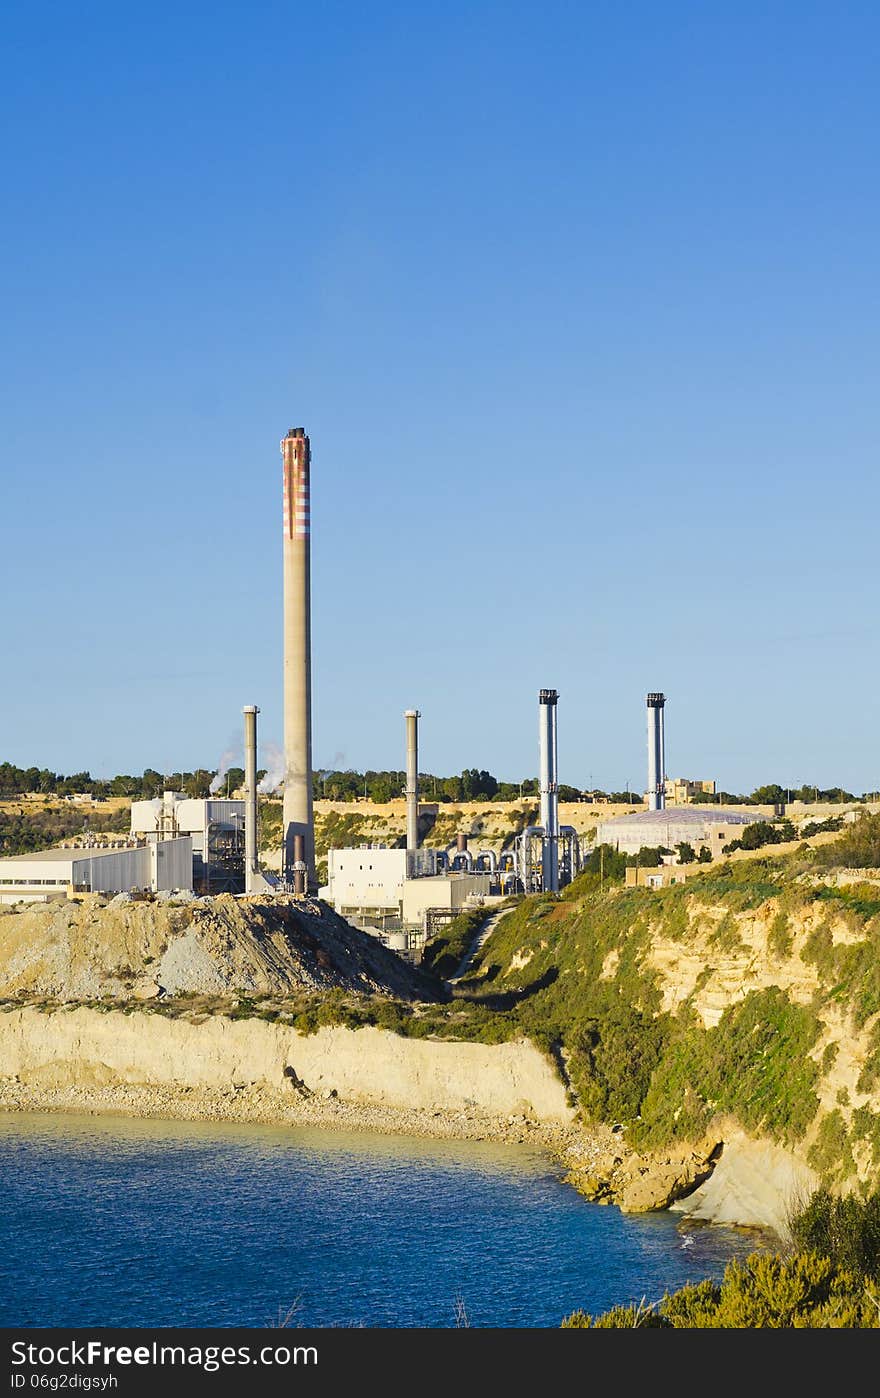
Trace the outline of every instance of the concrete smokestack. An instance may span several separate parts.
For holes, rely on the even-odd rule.
[[[246,894],[254,892],[255,878],[257,874],[257,758],[256,717],[260,709],[254,705],[244,706],[244,743],[246,798],[245,811],[245,873],[244,890]]]
[[[558,892],[559,885],[558,868],[558,846],[559,830],[558,807],[557,740],[557,706],[558,694],[556,690],[542,689],[539,693],[539,762],[540,822],[544,831],[542,850],[542,875],[543,891]]]
[[[293,881],[295,857],[294,838],[301,835],[303,843],[301,860],[306,866],[306,893],[318,890],[315,869],[311,747],[311,638],[310,615],[310,444],[303,428],[291,428],[281,444],[283,466],[284,705],[285,772],[283,798],[284,877]]]
[[[419,801],[418,780],[418,721],[420,714],[418,710],[407,710],[404,715],[406,722],[406,845],[407,851],[414,851],[419,847],[418,824],[418,805]]]
[[[649,810],[665,810],[665,750],[664,717],[665,694],[652,692],[647,694],[647,723],[648,769],[647,794]]]

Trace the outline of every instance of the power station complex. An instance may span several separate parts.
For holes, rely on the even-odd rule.
[[[130,837],[103,847],[77,846],[0,859],[0,902],[43,899],[76,893],[187,890],[197,893],[290,894],[302,898],[323,897],[341,914],[375,931],[401,950],[473,901],[500,899],[512,893],[558,892],[577,876],[585,855],[574,827],[560,824],[557,755],[558,691],[549,687],[538,692],[539,820],[511,836],[503,849],[469,849],[467,835],[459,834],[452,849],[423,848],[419,836],[418,709],[405,710],[406,780],[406,838],[404,847],[362,846],[328,850],[328,883],[318,889],[313,805],[310,555],[310,441],[303,428],[293,427],[282,440],[283,677],[284,768],[280,873],[261,867],[258,852],[257,705],[244,705],[245,800],[192,800],[175,791],[132,804]],[[601,824],[596,837],[629,852],[661,838],[666,845],[696,835],[712,847],[749,818],[737,812],[665,809],[664,694],[647,694],[648,742],[647,811]]]

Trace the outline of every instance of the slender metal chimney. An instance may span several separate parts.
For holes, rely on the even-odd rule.
[[[463,832],[458,832],[456,836],[456,846],[457,852],[466,852],[468,848],[468,835]]]
[[[649,810],[665,810],[665,751],[664,718],[665,694],[651,691],[647,696],[647,727],[648,761],[647,797]]]
[[[543,828],[542,853],[542,882],[544,891],[557,892],[559,887],[558,866],[558,845],[559,831],[558,808],[557,741],[557,690],[543,688],[539,693],[539,761],[540,823]]]
[[[419,800],[418,781],[418,720],[421,713],[417,710],[407,710],[404,715],[406,722],[406,851],[414,851],[419,847],[418,824],[418,804]]]
[[[296,896],[302,896],[306,893],[307,869],[305,861],[305,840],[303,835],[296,833],[293,837],[293,861],[292,866],[293,890]]]
[[[316,892],[317,884],[315,867],[311,751],[311,638],[310,615],[310,442],[303,428],[291,428],[281,444],[283,467],[284,704],[285,777],[283,795],[283,816],[284,877],[292,882],[295,862],[294,838],[301,835],[303,842],[301,861],[306,865],[306,892]]]
[[[246,799],[245,810],[245,843],[244,890],[246,894],[254,892],[254,882],[258,869],[257,830],[257,755],[256,716],[260,710],[255,704],[243,707]]]

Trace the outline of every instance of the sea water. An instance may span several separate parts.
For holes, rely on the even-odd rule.
[[[729,1258],[745,1256],[763,1243],[748,1231],[687,1223],[669,1212],[632,1216],[587,1201],[561,1179],[556,1162],[529,1147],[313,1129],[28,1113],[0,1115],[0,1256],[4,1275],[0,1295],[0,1325],[7,1327],[331,1327],[555,1327],[576,1307],[597,1314],[616,1304],[651,1302],[688,1282],[720,1277]]]

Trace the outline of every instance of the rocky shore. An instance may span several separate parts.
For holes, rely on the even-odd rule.
[[[602,1127],[593,1132],[577,1125],[541,1122],[525,1115],[489,1116],[473,1110],[410,1109],[344,1101],[331,1091],[319,1095],[294,1087],[282,1093],[257,1085],[221,1089],[122,1085],[100,1086],[46,1086],[22,1083],[16,1079],[1,1079],[0,1084],[0,1112],[52,1112],[275,1125],[302,1126],[452,1140],[490,1141],[527,1146],[544,1151],[557,1161],[562,1172],[603,1168],[616,1139]]]

